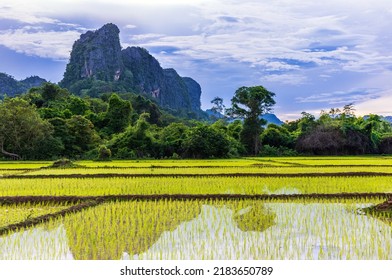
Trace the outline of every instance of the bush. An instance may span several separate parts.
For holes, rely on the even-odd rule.
[[[64,168],[77,167],[79,166],[75,164],[70,160],[66,158],[64,158],[59,160],[58,160],[53,163],[50,167],[51,168]]]
[[[286,147],[277,147],[266,145],[264,145],[261,150],[259,154],[261,156],[297,156],[298,154],[296,150],[290,149]]]
[[[392,154],[392,136],[388,136],[383,138],[382,139],[379,145],[379,149],[380,153],[385,154]]]
[[[171,159],[181,159],[181,156],[174,152],[171,157]]]
[[[134,159],[138,158],[135,152],[132,150],[125,147],[118,149],[117,153],[115,153],[115,157],[118,159]]]
[[[98,152],[98,160],[102,161],[106,161],[110,160],[110,159],[112,155],[112,153],[110,149],[105,146],[100,146]]]

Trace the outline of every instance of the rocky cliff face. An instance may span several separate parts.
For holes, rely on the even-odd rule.
[[[8,75],[4,73],[0,73],[0,95],[14,96],[20,94],[27,92],[30,88],[39,86],[48,81],[45,80],[37,76],[32,76],[23,80],[18,81],[11,76]]]
[[[91,31],[81,35],[80,39],[75,42],[72,49],[70,59],[65,72],[64,77],[60,84],[64,87],[69,88],[71,87],[73,83],[86,78],[91,78],[107,82],[115,81],[119,80],[124,70],[124,66],[122,61],[121,48],[119,37],[119,30],[117,26],[113,24],[107,24],[95,32]]]
[[[148,93],[158,100],[160,100],[161,92],[165,85],[165,79],[164,75],[163,70],[158,61],[144,49],[139,47],[129,47],[122,51],[123,62],[128,72],[128,77],[132,77],[130,81],[133,86],[135,91],[138,92]]]
[[[74,43],[70,59],[65,72],[64,78],[59,84],[78,94],[89,91],[93,86],[96,91],[102,89],[103,92],[109,89],[113,91],[124,91],[147,94],[153,97],[160,105],[175,109],[186,110],[196,112],[200,112],[200,101],[201,89],[199,84],[191,78],[181,78],[174,69],[163,69],[155,58],[144,49],[139,47],[129,47],[122,50],[119,39],[119,30],[115,24],[106,24],[100,29],[94,32],[90,31],[84,34]]]
[[[190,96],[186,85],[184,81],[178,74],[174,69],[170,68],[171,69],[164,69],[164,75],[166,83],[166,86],[164,90],[165,94],[160,96],[160,98],[162,105],[172,108],[186,109],[191,110],[192,108],[190,100]]]
[[[191,106],[192,106],[192,110],[196,112],[199,110],[201,110],[201,100],[200,102],[201,96],[201,88],[199,84],[196,81],[189,77],[184,77],[181,79],[183,79],[187,87],[190,98]]]

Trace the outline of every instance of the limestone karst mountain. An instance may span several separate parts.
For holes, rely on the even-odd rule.
[[[60,82],[60,86],[67,88],[73,93],[81,95],[97,96],[102,93],[111,91],[120,92],[126,92],[143,93],[149,95],[157,101],[159,105],[173,109],[189,111],[196,113],[201,112],[200,105],[201,87],[197,82],[190,78],[186,78],[180,77],[174,69],[163,69],[159,63],[146,49],[138,47],[129,47],[122,49],[120,42],[119,35],[120,31],[116,25],[109,23],[95,31],[89,31],[81,36],[74,44],[71,53],[70,59],[65,71],[63,80]]]

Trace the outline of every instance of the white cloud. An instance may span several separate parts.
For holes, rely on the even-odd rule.
[[[264,76],[261,80],[263,81],[270,82],[285,84],[290,85],[299,85],[303,84],[307,82],[307,77],[303,75],[297,74],[271,74],[273,75],[268,75]]]
[[[378,93],[378,97],[376,98],[355,104],[356,109],[358,115],[365,115],[373,113],[373,114],[377,114],[385,116],[392,116],[392,107],[389,105],[392,104],[392,89],[387,89],[389,90],[382,91]]]
[[[129,29],[133,29],[137,27],[138,26],[131,24],[127,24],[129,25],[125,25],[124,28]]]
[[[301,105],[322,102],[341,102],[352,93],[351,98],[360,104],[371,102],[372,106],[382,105],[375,100],[389,101],[387,93],[379,97],[355,93],[349,88],[380,88],[377,93],[386,92],[392,67],[392,36],[389,31],[392,21],[390,0],[330,0],[326,1],[298,0],[200,0],[194,1],[172,0],[165,1],[157,0],[119,0],[114,2],[107,0],[60,0],[56,1],[42,0],[33,1],[3,0],[0,6],[0,19],[16,21],[21,27],[0,27],[0,44],[22,53],[57,59],[67,59],[73,43],[85,28],[91,29],[98,28],[108,21],[120,25],[123,46],[137,45],[156,51],[155,55],[163,67],[171,67],[195,73],[207,83],[219,82],[224,86],[231,82],[234,91],[239,82],[222,77],[245,77],[249,72],[249,83],[265,82],[283,87],[295,86],[292,95],[299,91],[303,97]],[[365,86],[362,79],[373,79],[376,74],[382,78]],[[317,89],[319,81],[328,81],[328,89]],[[329,91],[329,95],[314,96],[312,92]],[[346,73],[355,73],[355,78],[343,79]],[[200,69],[200,64],[208,61],[209,69]],[[306,87],[307,95],[301,90],[301,86]],[[295,105],[295,95],[292,101],[290,107]],[[165,52],[166,47],[175,51]],[[309,68],[317,70],[308,72]],[[346,97],[342,92],[349,93]]]
[[[374,28],[361,33],[351,24],[349,6],[340,4],[333,0],[335,6],[347,8],[335,16],[329,15],[328,9],[323,9],[325,14],[321,14],[320,10],[311,11],[306,4],[290,10],[290,1],[280,1],[289,5],[278,5],[270,1],[259,2],[235,1],[230,1],[224,5],[216,0],[200,6],[201,14],[208,24],[198,26],[199,33],[188,36],[167,36],[158,38],[154,37],[149,41],[144,38],[139,43],[136,37],[132,41],[142,44],[145,48],[165,45],[183,49],[183,54],[188,54],[190,58],[195,58],[217,60],[233,59],[235,61],[249,63],[253,66],[264,67],[266,71],[272,70],[289,70],[298,69],[302,65],[289,64],[275,61],[271,62],[271,58],[288,59],[314,63],[318,65],[334,65],[337,70],[361,71],[380,70],[380,61],[384,61],[383,65],[391,63],[390,58],[383,55],[373,44],[378,41],[377,36],[373,34]],[[337,48],[331,51],[316,50],[308,51],[311,44]],[[374,16],[374,12],[365,19],[360,21],[372,26],[372,21],[368,19]],[[315,6],[305,1],[310,7]],[[358,44],[365,44],[365,48]],[[362,6],[366,4],[361,2]]]
[[[5,1],[6,2],[1,4],[5,5],[0,10],[0,19],[14,20],[25,23],[30,24],[37,24],[48,23],[52,24],[60,22],[53,18],[48,17],[41,14],[39,9],[35,2],[29,1],[28,2],[24,1]]]
[[[163,34],[149,33],[145,33],[147,34],[142,34],[132,35],[129,37],[131,42],[137,43],[137,45],[139,45],[146,41],[148,42],[152,40],[155,40],[160,39],[165,37],[165,35]]]
[[[359,102],[363,103],[376,98],[380,97],[379,89],[355,88],[357,89],[353,89],[345,91],[340,91],[321,93],[316,94],[305,97],[300,97],[296,99],[301,103],[323,103],[327,105],[338,105],[336,106],[343,105],[353,103],[355,104]]]
[[[66,31],[62,32],[50,31],[29,32],[28,28],[26,29],[19,29],[14,31],[0,32],[0,44],[18,52],[33,56],[37,56],[59,60],[68,60],[73,42],[79,37],[80,33],[76,31]]]
[[[303,66],[294,63],[290,64],[270,59],[288,59],[313,63],[317,65],[333,64],[338,70],[359,71],[378,70],[386,64],[392,64],[392,57],[381,53],[380,47],[375,45],[379,40],[378,35],[381,31],[381,23],[373,18],[379,10],[374,7],[385,8],[387,1],[377,0],[371,6],[365,1],[344,1],[330,0],[328,6],[323,3],[307,0],[299,2],[286,0],[276,1],[205,1],[187,1],[186,5],[194,6],[193,12],[187,11],[188,15],[177,15],[184,20],[184,24],[192,24],[186,19],[193,17],[193,26],[188,26],[192,30],[197,30],[192,34],[171,35],[167,33],[145,32],[131,36],[123,45],[139,44],[147,48],[164,45],[182,49],[182,54],[190,59],[210,59],[216,61],[231,59],[240,63],[244,63],[263,68],[267,71],[282,71],[297,70]],[[83,9],[86,14],[109,14],[118,10],[122,7],[123,13],[110,16],[114,19],[124,23],[127,13],[134,15],[140,8],[144,18],[144,29],[154,30],[155,26],[157,13],[146,13],[142,6],[161,5],[177,6],[184,5],[184,1],[177,0],[165,1],[152,0],[143,2],[137,1],[94,1],[96,8],[92,7],[92,1],[77,1],[80,5],[71,5],[72,1],[35,1],[30,4],[20,0],[6,1],[11,8],[0,10],[0,18],[14,19],[31,24],[67,24],[55,18],[67,12],[67,18],[74,11]],[[308,50],[312,46],[335,46],[336,50],[328,51]],[[113,9],[101,11],[95,9],[112,3]],[[140,25],[136,24],[125,24],[125,29],[134,29]],[[68,37],[67,32],[59,32],[58,36]],[[38,56],[43,52],[36,48]],[[29,35],[22,38],[30,39]],[[89,4],[91,9],[85,9]],[[166,22],[170,26],[170,19]],[[161,18],[165,16],[162,11]],[[374,10],[369,12],[370,7]]]

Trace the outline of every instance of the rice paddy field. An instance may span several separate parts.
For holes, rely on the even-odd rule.
[[[0,260],[59,260],[64,259],[87,260],[129,259],[174,260],[232,260],[236,259],[255,260],[392,260],[392,216],[390,208],[392,201],[392,156],[369,156],[365,157],[313,157],[217,159],[209,160],[138,160],[101,162],[89,161],[76,161],[72,167],[53,168],[50,162],[0,162]],[[376,208],[383,211],[369,211]]]

